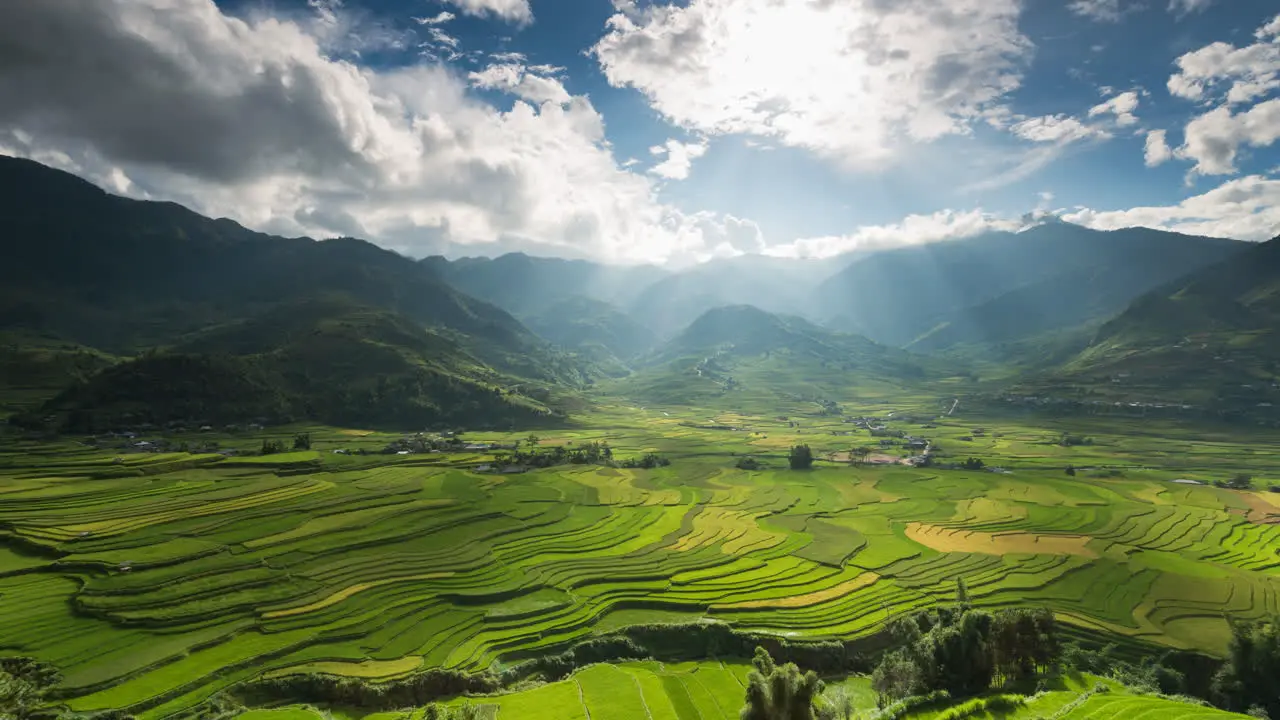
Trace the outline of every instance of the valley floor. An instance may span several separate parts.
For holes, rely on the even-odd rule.
[[[1255,618],[1280,612],[1280,494],[1208,485],[1245,472],[1262,488],[1280,479],[1280,451],[1247,429],[1055,422],[941,415],[932,400],[894,406],[881,399],[832,416],[802,402],[767,413],[616,404],[599,408],[580,425],[530,438],[526,434],[466,433],[466,443],[549,447],[607,440],[618,459],[656,451],[673,465],[651,470],[574,465],[510,474],[479,471],[494,462],[491,450],[399,455],[380,453],[397,436],[356,430],[289,428],[217,437],[220,450],[239,449],[242,455],[125,452],[144,437],[99,443],[6,441],[0,462],[0,641],[8,653],[38,657],[63,671],[62,699],[75,711],[125,708],[143,718],[181,717],[210,696],[243,680],[315,672],[371,679],[401,678],[423,668],[496,669],[629,624],[716,621],[797,640],[868,637],[895,616],[952,599],[961,578],[978,607],[1047,606],[1077,638],[1113,641],[1134,654],[1157,646],[1223,653],[1229,634],[1226,617]],[[675,718],[685,719],[677,684],[698,704],[684,671],[732,688],[742,668],[625,666],[587,669],[571,682],[599,682],[665,693]],[[940,465],[978,457],[997,472],[902,466],[858,466],[826,459],[867,444],[889,455],[911,454],[897,437],[885,445],[849,420],[856,415],[928,440]],[[304,429],[312,433],[312,449],[267,456],[252,455],[266,437],[287,441]],[[810,444],[818,461],[812,471],[787,470],[786,450],[798,442]],[[1121,695],[1089,700],[1091,712],[1063,717],[1120,717]],[[765,465],[751,472],[734,467],[747,454]],[[255,720],[289,717],[274,711],[250,715]],[[208,433],[170,440],[208,443]],[[531,693],[566,694],[553,683]],[[736,717],[740,692],[722,714]],[[1082,444],[1063,446],[1063,432]]]

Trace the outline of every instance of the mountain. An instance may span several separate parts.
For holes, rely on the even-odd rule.
[[[518,421],[527,424],[554,414],[553,410],[527,396],[506,390],[514,381],[484,365],[452,340],[387,311],[355,304],[346,299],[333,298],[284,304],[256,316],[201,332],[162,352],[148,352],[74,384],[44,405],[36,415],[58,417],[64,427],[81,433],[125,425],[204,422],[231,423],[259,417],[275,422],[304,418],[340,425],[450,426],[510,426]]]
[[[709,309],[681,332],[639,361],[640,371],[617,386],[620,393],[639,400],[684,405],[733,393],[745,401],[762,401],[761,408],[780,398],[816,403],[825,407],[829,397],[851,388],[918,381],[936,370],[934,363],[856,335],[831,331],[798,317],[773,314],[748,304]]]
[[[603,301],[581,296],[573,296],[552,304],[538,313],[522,318],[527,326],[539,335],[562,349],[578,353],[597,364],[611,369],[614,375],[626,374],[629,360],[654,348],[658,339],[653,332],[610,304]]]
[[[546,411],[539,400],[508,398],[495,406],[480,395],[501,395],[502,377],[517,376],[532,390],[560,382],[579,384],[585,377],[577,360],[555,352],[505,310],[457,291],[420,263],[351,237],[321,241],[258,234],[228,220],[211,220],[175,204],[138,201],[114,196],[74,176],[25,160],[0,157],[0,231],[6,260],[0,266],[0,330],[6,337],[45,338],[44,345],[64,347],[58,355],[26,352],[14,362],[49,356],[80,395],[64,395],[55,409],[73,410],[87,404],[75,398],[96,398],[109,405],[127,406],[120,388],[133,387],[144,395],[146,377],[191,390],[196,383],[172,381],[172,373],[206,372],[210,381],[246,395],[261,384],[284,380],[284,399],[278,407],[305,417],[371,417],[352,411],[367,383],[381,371],[405,393],[404,403],[386,403],[386,419],[434,422],[450,414],[445,405],[466,405],[468,418],[478,417],[471,401],[494,411],[495,423],[506,420],[510,404]],[[112,356],[124,359],[144,353],[149,355],[104,372],[97,384],[81,368],[106,364],[93,358]],[[37,370],[28,367],[21,378],[6,377],[0,389],[7,392],[31,385]],[[299,372],[312,379],[306,383],[288,379]],[[243,374],[239,385],[226,377]],[[101,395],[103,382],[114,388]]]
[[[1190,404],[1228,413],[1273,417],[1270,408],[1280,404],[1280,264],[1280,237],[1235,255],[1225,261],[1185,276],[1137,299],[1126,310],[1100,328],[1088,347],[1038,383],[1043,392],[1065,392],[1125,399],[1136,402],[1159,400]]]
[[[813,288],[841,268],[848,259],[816,261],[743,254],[737,257],[716,259],[658,280],[643,290],[629,306],[629,314],[656,331],[660,336],[671,337],[710,309],[733,305],[754,305],[770,312],[817,317],[819,308],[814,301]]]
[[[1099,322],[1124,309],[1136,297],[1178,277],[1226,259],[1246,247],[1245,243],[1137,228],[1102,232],[1060,222],[1046,224],[1018,233],[998,233],[881,252],[856,261],[816,289],[830,325],[862,334],[880,342],[920,350],[935,350],[966,343],[1006,343],[1091,322]]]
[[[448,328],[475,339],[477,350],[499,363],[536,347],[539,340],[508,313],[457,291],[413,261],[352,237],[318,241],[307,238],[282,238],[250,231],[231,221],[206,218],[175,204],[138,201],[114,196],[74,176],[26,160],[0,157],[0,221],[6,261],[0,269],[0,326],[38,329],[93,347],[125,353],[164,344],[174,337],[269,308],[272,304],[325,294],[345,294],[358,302],[399,313],[423,325]]]
[[[628,306],[644,288],[667,275],[667,271],[652,265],[608,265],[581,260],[533,257],[522,253],[510,253],[494,258],[464,258],[453,261],[437,256],[420,261],[441,279],[464,292],[497,305],[518,316],[541,315],[553,305],[577,297],[584,297],[621,306]]]

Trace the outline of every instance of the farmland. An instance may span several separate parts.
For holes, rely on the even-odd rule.
[[[403,677],[425,668],[499,669],[620,627],[655,622],[716,622],[799,641],[869,637],[895,616],[950,600],[961,577],[977,607],[1051,607],[1073,637],[1110,640],[1136,653],[1152,646],[1222,653],[1230,636],[1226,617],[1257,618],[1280,611],[1280,496],[1171,481],[1209,481],[1248,471],[1263,485],[1280,475],[1280,456],[1247,430],[1107,426],[1101,419],[1064,426],[1018,419],[942,417],[928,430],[898,417],[929,411],[920,405],[894,408],[877,400],[857,409],[910,432],[926,434],[951,457],[979,456],[1000,473],[826,461],[872,438],[845,436],[852,426],[799,404],[767,414],[624,404],[602,405],[581,424],[542,434],[540,447],[607,440],[619,457],[659,451],[674,463],[652,471],[575,464],[511,475],[479,472],[489,453],[369,454],[399,436],[311,427],[315,449],[270,456],[121,454],[66,440],[55,443],[10,440],[0,460],[0,635],[8,652],[40,658],[62,670],[61,698],[77,712],[121,708],[145,718],[175,717],[238,681],[315,672],[373,680]],[[669,674],[603,666],[615,682],[664,691],[682,719]],[[811,472],[786,470],[786,447],[809,442],[819,460]],[[467,433],[468,442],[512,442],[525,434]],[[255,448],[260,434],[220,437],[224,447]],[[764,469],[736,470],[734,457],[758,457]],[[1088,445],[1063,446],[1063,432],[1088,434]],[[282,440],[302,428],[274,430]],[[532,692],[561,693],[555,683]]]

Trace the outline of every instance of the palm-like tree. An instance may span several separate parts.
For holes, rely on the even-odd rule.
[[[753,661],[755,668],[749,675],[746,696],[746,704],[740,714],[741,720],[815,720],[814,702],[824,688],[822,682],[812,670],[802,674],[793,662],[778,667],[764,648],[757,647]]]

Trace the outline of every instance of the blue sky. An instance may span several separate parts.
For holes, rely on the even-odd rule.
[[[1272,0],[383,0],[102,0],[107,21],[75,20],[87,50],[80,64],[50,55],[40,77],[67,83],[68,91],[24,92],[22,70],[0,68],[0,99],[17,105],[0,115],[0,150],[56,163],[129,195],[175,200],[270,231],[310,235],[356,234],[408,253],[493,254],[509,250],[623,261],[687,262],[743,252],[827,256],[856,249],[941,240],[993,229],[1017,229],[1047,213],[1103,229],[1138,224],[1260,241],[1280,233],[1280,16]],[[181,88],[100,71],[94,82],[120,85],[91,104],[76,92],[99,44],[187,79]],[[162,135],[200,126],[209,152],[157,150],[156,133],[132,132],[139,106],[185,108]],[[17,29],[57,10],[7,7],[0,12]],[[250,126],[231,128],[221,117],[230,107]]]

